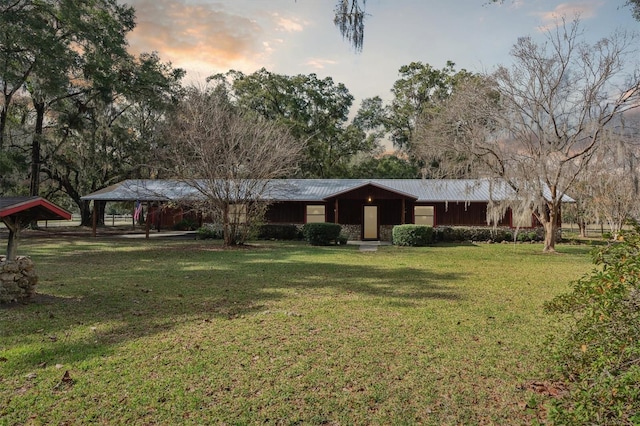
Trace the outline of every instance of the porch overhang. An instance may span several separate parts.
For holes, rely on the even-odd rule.
[[[331,200],[346,198],[350,198],[349,195],[355,195],[355,198],[363,198],[358,192],[366,192],[367,188],[370,188],[377,193],[382,193],[389,194],[384,198],[389,199],[393,198],[398,199],[409,199],[413,201],[417,201],[418,197],[414,195],[403,192],[374,182],[367,182],[326,196],[323,200],[327,202]],[[387,196],[392,195],[394,196]]]

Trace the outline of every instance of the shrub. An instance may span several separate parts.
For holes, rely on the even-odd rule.
[[[331,223],[308,223],[303,226],[303,235],[306,241],[307,241],[312,245],[329,245],[332,243],[337,242],[341,231],[341,227],[339,224]]]
[[[494,242],[510,241],[514,238],[511,230],[502,228],[480,227],[439,227],[435,229],[435,241],[448,242],[477,241],[496,241]]]
[[[267,240],[297,240],[302,238],[301,234],[299,230],[295,225],[291,224],[264,224],[259,227],[258,232],[257,238]]]
[[[507,228],[479,227],[438,227],[434,229],[435,236],[434,240],[440,242],[484,241],[492,241],[497,242],[510,241],[514,241],[514,230]],[[543,236],[542,231],[529,230],[531,231],[521,231],[517,233],[517,241],[541,241]]]
[[[336,241],[338,244],[343,245],[347,244],[348,240],[348,235],[346,234],[341,232],[338,237]]]
[[[198,239],[223,239],[223,230],[220,225],[212,224],[206,224],[198,229],[196,235]]]
[[[421,225],[398,225],[393,227],[392,234],[393,244],[400,246],[424,246],[434,242],[434,235],[432,227]]]
[[[198,229],[198,225],[195,221],[188,219],[183,219],[177,223],[173,226],[174,230],[187,231],[191,231],[196,230]]]
[[[568,386],[568,393],[556,401],[550,412],[550,419],[557,424],[640,424],[640,389],[637,385],[640,381],[640,231],[637,227],[633,232],[623,234],[623,241],[612,243],[594,252],[594,262],[597,266],[592,272],[574,283],[572,292],[555,298],[545,306],[548,312],[564,314],[569,327],[553,336],[551,340],[551,356],[560,377]]]

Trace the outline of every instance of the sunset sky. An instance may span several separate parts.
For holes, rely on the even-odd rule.
[[[542,0],[507,0],[501,5],[489,5],[487,0],[368,0],[366,4],[367,16],[363,52],[357,54],[342,38],[333,24],[334,0],[126,0],[136,10],[137,26],[129,38],[132,53],[157,51],[162,59],[187,70],[187,81],[202,81],[209,75],[234,69],[249,73],[264,67],[273,72],[290,75],[315,73],[320,77],[331,76],[335,81],[344,83],[356,99],[353,106],[357,107],[363,98],[378,95],[386,99],[402,65],[418,60],[441,69],[448,59],[455,62],[457,70],[463,68],[473,72],[491,71],[499,64],[508,64],[510,48],[520,36],[530,35],[542,39],[542,32],[562,16],[572,19],[579,13],[586,35],[593,40],[606,36],[617,29],[640,30],[640,23],[634,20],[624,0],[596,0],[565,2]]]

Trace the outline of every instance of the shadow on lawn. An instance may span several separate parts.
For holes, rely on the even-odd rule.
[[[410,307],[424,299],[458,300],[463,297],[449,283],[461,277],[456,273],[440,273],[417,267],[392,267],[376,264],[374,257],[360,253],[353,247],[325,248],[286,246],[220,251],[214,246],[195,243],[185,244],[137,243],[126,242],[127,251],[100,251],[98,246],[72,243],[62,247],[55,256],[43,252],[33,256],[41,278],[40,293],[33,304],[0,308],[0,317],[12,317],[16,325],[2,333],[7,337],[28,335],[37,349],[26,351],[10,363],[15,368],[30,368],[43,363],[70,363],[113,353],[120,343],[168,331],[190,322],[213,322],[220,319],[230,320],[267,310],[269,303],[307,292],[332,297],[355,295],[372,298],[393,308]],[[356,261],[344,259],[345,255],[359,257]],[[300,256],[312,259],[315,252],[317,260],[300,260]]]

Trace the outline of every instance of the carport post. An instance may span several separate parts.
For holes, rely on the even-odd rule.
[[[147,213],[145,223],[146,228],[145,229],[145,238],[147,239],[149,238],[150,226],[150,219],[151,213],[150,209],[151,205],[150,203],[147,203]]]
[[[401,224],[403,224],[404,225],[406,221],[405,219],[406,215],[406,202],[405,198],[402,198],[401,215]]]

